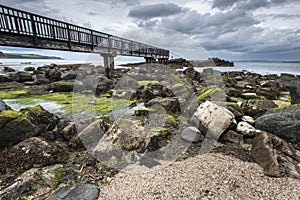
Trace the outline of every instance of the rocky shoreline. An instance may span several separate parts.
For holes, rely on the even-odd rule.
[[[259,164],[266,176],[282,178],[288,177],[300,180],[300,88],[300,77],[291,74],[271,75],[262,75],[245,71],[221,73],[212,69],[204,69],[202,73],[197,72],[190,66],[181,73],[171,73],[165,67],[155,64],[145,64],[136,69],[116,69],[113,78],[104,77],[105,69],[90,65],[53,65],[26,69],[22,72],[6,67],[0,77],[0,150],[0,199],[56,199],[58,195],[64,194],[73,199],[97,199],[101,192],[101,188],[112,182],[114,177],[120,171],[94,158],[91,153],[98,158],[105,152],[105,159],[109,159],[109,154],[120,149],[132,156],[130,162],[135,161],[135,156],[166,148],[174,141],[183,146],[184,151],[172,152],[176,158],[176,163],[204,152],[230,155],[238,159]],[[64,115],[58,116],[38,106],[24,108],[19,111],[13,110],[5,102],[9,99],[16,99],[26,105],[30,105],[34,99],[43,99],[61,104]],[[125,119],[116,119],[113,110],[120,110],[124,113],[129,109]],[[85,97],[90,92],[94,95],[91,103]],[[103,130],[102,135],[95,137],[95,130]],[[152,168],[156,163],[145,162],[145,166]],[[94,116],[88,118],[84,117],[93,111]],[[72,116],[79,116],[79,120],[73,121]],[[209,149],[203,149],[207,144],[212,144]],[[92,105],[92,111],[87,107],[81,105]],[[124,158],[120,157],[119,163],[123,164]]]

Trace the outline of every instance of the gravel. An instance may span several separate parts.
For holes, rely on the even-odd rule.
[[[263,171],[261,167],[254,163],[240,160],[231,156],[218,153],[208,153],[210,154],[196,156],[179,162],[175,162],[171,165],[161,170],[147,173],[133,173],[122,171],[112,179],[111,183],[101,188],[99,200],[152,200],[156,199],[169,200],[223,199],[257,199],[261,200],[274,199],[300,200],[300,180],[289,178],[272,178],[263,175]]]

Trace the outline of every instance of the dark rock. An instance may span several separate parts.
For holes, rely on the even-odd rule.
[[[187,79],[195,80],[199,82],[201,81],[201,74],[199,72],[195,71],[193,67],[190,67],[186,69],[183,71],[183,75],[184,73]]]
[[[24,85],[29,86],[37,85],[36,84],[36,82],[32,81],[28,81],[24,82]]]
[[[67,153],[63,148],[47,142],[35,137],[31,137],[10,148],[2,150],[2,152],[0,155],[0,173],[2,174],[10,172],[11,174],[16,173],[18,174],[23,172],[34,167],[41,167],[53,164],[62,161]]]
[[[93,200],[97,200],[99,194],[99,190],[97,186],[90,184],[80,184],[76,185],[66,186],[58,189],[51,194],[47,199],[48,200]]]
[[[204,139],[204,137],[200,131],[195,127],[188,127],[183,130],[181,135],[181,139],[187,142],[194,143],[202,142]]]
[[[24,71],[35,71],[35,67],[26,67],[25,66]]]
[[[242,91],[234,88],[226,88],[226,90],[225,90],[227,95],[231,97],[240,97],[242,93]]]
[[[61,75],[61,80],[72,80],[76,79],[77,75],[77,72],[75,71],[71,71],[66,73],[65,73]]]
[[[296,86],[292,86],[288,89],[290,89],[291,103],[292,104],[300,104],[300,85]]]
[[[30,74],[26,72],[19,71],[15,73],[11,73],[9,74],[11,79],[14,81],[23,83],[24,82],[30,81],[34,81],[34,80],[31,74]]]
[[[259,87],[261,88],[256,88],[258,89],[254,92],[258,95],[264,96],[265,97],[270,100],[275,100],[280,96],[280,92],[279,92],[278,88],[274,87]]]
[[[110,79],[109,79],[105,76],[103,75],[101,75],[97,77],[97,81],[98,83],[96,89],[96,95],[104,94],[113,89],[114,87],[114,81]]]
[[[13,72],[17,71],[12,68],[6,66],[5,68],[4,66],[3,72],[7,73],[12,72]]]
[[[300,179],[300,152],[296,150],[289,144],[285,141],[273,135],[266,132],[262,132],[256,136],[253,140],[252,145],[252,150],[251,155],[255,161],[257,163],[264,168],[264,174],[269,176],[276,177],[289,177],[296,178]]]
[[[0,75],[0,83],[2,83],[11,82],[12,80],[9,75],[1,74]]]
[[[74,82],[58,81],[59,82],[55,82],[51,83],[48,87],[48,90],[53,90],[55,92],[71,92],[73,91],[74,83]]]
[[[242,106],[243,111],[245,115],[247,115],[251,116],[255,119],[263,115],[268,111],[270,110],[279,107],[273,101],[269,100],[248,100],[248,101],[243,103]]]
[[[5,110],[11,110],[11,108],[2,100],[0,100],[0,112],[4,111]]]
[[[228,130],[230,131],[224,133],[224,135],[223,133],[219,139],[220,142],[231,143],[238,144],[242,144],[244,140],[243,141],[243,137],[242,135],[235,132],[236,131]]]
[[[289,142],[297,144],[300,144],[300,110],[295,108],[295,109],[279,111],[274,113],[267,114],[260,117],[256,120],[255,126],[256,128],[261,130],[266,131],[284,139]]]
[[[146,103],[145,104],[146,107],[150,107],[156,104],[162,105],[164,109],[165,109],[167,113],[174,113],[182,111],[178,100],[177,98],[166,97],[168,98],[157,98],[153,99]]]
[[[0,114],[0,130],[1,128],[0,137],[0,148],[12,145],[17,143],[27,138],[37,136],[42,133],[53,130],[56,125],[59,119],[54,115],[45,110],[40,106],[30,108],[22,109],[20,112],[12,110],[2,111]]]

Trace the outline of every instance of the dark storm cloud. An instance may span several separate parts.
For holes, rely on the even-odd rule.
[[[164,17],[173,15],[184,12],[185,10],[175,4],[171,3],[166,3],[168,4],[157,4],[142,6],[138,6],[130,10],[128,16],[131,17],[139,19],[143,19],[145,20],[157,17]]]
[[[226,9],[233,7],[238,7],[236,8],[243,9],[248,11],[255,10],[261,8],[267,8],[278,5],[295,2],[296,2],[297,4],[298,0],[214,0],[213,3],[213,8]]]

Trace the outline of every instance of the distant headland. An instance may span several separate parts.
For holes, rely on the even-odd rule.
[[[35,54],[25,54],[9,53],[5,53],[0,51],[0,58],[5,59],[9,58],[10,59],[57,59],[61,60],[64,58],[53,56],[47,56]]]

